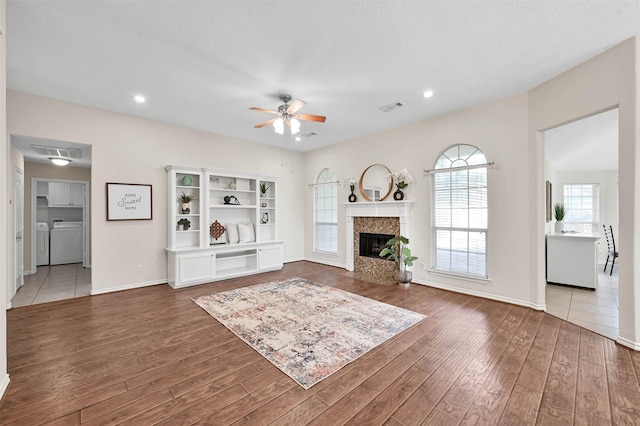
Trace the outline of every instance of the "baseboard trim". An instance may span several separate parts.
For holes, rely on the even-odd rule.
[[[640,351],[640,343],[631,341],[631,340],[624,338],[619,336],[616,342],[622,345],[632,349],[636,351]]]
[[[302,260],[325,265],[339,268],[346,269],[346,264],[340,264],[342,263],[324,261],[316,259],[304,258]]]
[[[301,258],[297,258],[293,259],[284,260],[283,263],[290,263],[302,261],[306,260],[302,256]]]
[[[0,399],[3,398],[4,394],[6,391],[8,387],[10,382],[10,378],[8,374],[4,374],[4,376],[1,381],[0,384]]]
[[[454,292],[483,298],[531,308],[535,310],[543,311],[547,308],[545,304],[541,305],[518,299],[496,295],[489,293],[450,286],[423,280],[414,279],[412,282],[419,284]]]
[[[6,305],[6,310],[8,310],[12,308],[12,304],[10,300]]]
[[[96,295],[115,292],[145,287],[162,284],[166,284],[168,280],[165,279],[161,280],[157,280],[139,283],[135,283],[119,286],[106,288],[96,289],[92,289],[90,293],[92,295]]]

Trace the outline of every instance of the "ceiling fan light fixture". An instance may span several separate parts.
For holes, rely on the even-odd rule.
[[[282,118],[279,118],[273,122],[273,125],[276,133],[283,135],[284,133],[284,122]]]
[[[294,118],[290,120],[291,130],[291,134],[293,135],[299,133],[301,125],[299,121],[296,119]]]
[[[71,161],[70,159],[58,157],[49,157],[49,159],[54,165],[61,166],[67,166]]]

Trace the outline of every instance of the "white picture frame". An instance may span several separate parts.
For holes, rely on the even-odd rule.
[[[132,220],[152,220],[152,185],[144,184],[114,183],[107,181],[106,186],[107,216],[107,221]]]

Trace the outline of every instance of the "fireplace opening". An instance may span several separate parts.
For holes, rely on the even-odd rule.
[[[396,236],[388,234],[386,234],[359,233],[359,255],[361,256],[382,259],[379,255],[381,251],[385,248],[385,243]],[[389,258],[384,260],[390,260]]]

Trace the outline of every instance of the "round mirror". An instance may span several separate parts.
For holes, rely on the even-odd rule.
[[[359,183],[360,194],[368,201],[383,201],[390,195],[393,185],[393,179],[388,177],[391,173],[387,167],[381,164],[373,164],[365,169],[360,178]]]

